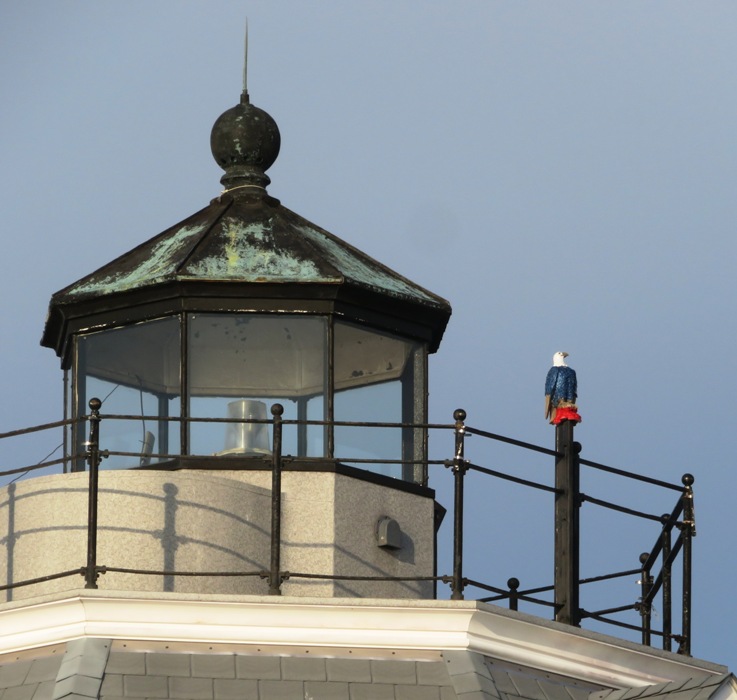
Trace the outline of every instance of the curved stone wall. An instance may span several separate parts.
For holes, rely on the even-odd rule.
[[[264,488],[201,472],[100,471],[97,565],[161,571],[258,571],[268,568],[271,496]],[[43,577],[87,565],[88,479],[86,472],[33,478],[9,485],[0,491],[0,570],[7,572],[1,585]],[[189,577],[108,572],[100,576],[98,587],[111,590],[259,594],[267,592],[267,585],[260,577]],[[3,592],[4,600],[14,600],[84,586],[84,579],[78,574]]]

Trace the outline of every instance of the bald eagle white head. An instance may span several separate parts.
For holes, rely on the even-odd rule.
[[[565,420],[571,420],[579,423],[581,419],[577,411],[576,401],[577,397],[577,383],[576,372],[565,363],[565,358],[569,356],[567,352],[558,351],[553,356],[553,365],[547,373],[545,387],[545,415],[552,423],[556,425]]]

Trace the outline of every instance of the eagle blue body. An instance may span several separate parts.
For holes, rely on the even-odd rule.
[[[575,404],[577,396],[577,381],[576,372],[571,368],[567,366],[552,366],[548,372],[545,385],[545,395],[550,397],[550,402],[552,407],[557,407],[561,401],[567,401]]]

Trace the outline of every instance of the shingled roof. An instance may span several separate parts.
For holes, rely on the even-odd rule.
[[[149,697],[165,700],[541,700],[737,700],[737,682],[724,666],[651,648],[482,603],[467,601],[398,601],[387,599],[336,599],[128,592],[85,589],[72,594],[63,593],[0,605],[0,700],[142,700]]]
[[[308,698],[331,700],[636,700],[640,698],[678,700],[702,700],[734,698],[737,682],[732,674],[700,675],[689,679],[633,688],[601,688],[579,679],[558,676],[498,660],[470,651],[445,651],[420,660],[409,658],[381,658],[382,650],[373,651],[374,658],[346,658],[347,654],[319,657],[268,652],[268,647],[247,653],[177,650],[174,642],[168,651],[138,649],[123,642],[97,638],[82,638],[38,652],[30,657],[21,654],[0,661],[1,700],[142,700],[149,698],[180,700],[304,700]]]

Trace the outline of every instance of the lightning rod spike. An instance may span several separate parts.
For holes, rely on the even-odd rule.
[[[247,77],[248,49],[248,20],[246,17],[245,26],[244,56],[243,77],[243,81],[242,102],[248,102]]]

